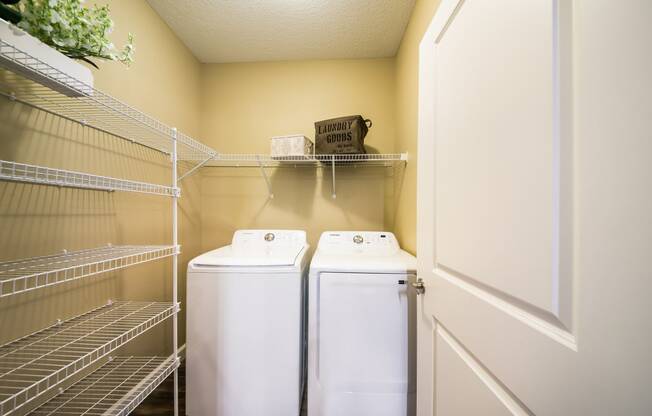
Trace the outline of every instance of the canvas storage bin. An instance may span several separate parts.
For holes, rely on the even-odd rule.
[[[309,157],[313,155],[314,146],[312,141],[303,135],[291,135],[289,136],[277,136],[271,138],[271,154],[272,158],[280,158],[292,156],[296,156]]]
[[[359,115],[355,115],[319,121],[315,123],[315,132],[316,154],[365,154],[364,139],[369,129],[372,125],[371,120],[365,119]]]

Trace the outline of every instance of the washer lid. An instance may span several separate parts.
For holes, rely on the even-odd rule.
[[[193,263],[197,266],[222,266],[245,267],[286,266],[293,266],[307,245],[305,231],[287,230],[238,230],[234,235],[231,245],[214,250],[198,257]]]

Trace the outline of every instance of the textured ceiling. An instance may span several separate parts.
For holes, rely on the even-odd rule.
[[[396,52],[416,0],[147,0],[151,5],[201,62],[211,63],[311,59],[392,57]]]

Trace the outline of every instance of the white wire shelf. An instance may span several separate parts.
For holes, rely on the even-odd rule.
[[[260,169],[266,184],[269,198],[273,200],[274,196],[271,182],[265,169],[287,167],[296,168],[300,167],[331,168],[332,182],[332,199],[337,197],[336,189],[335,168],[346,167],[371,166],[393,167],[406,164],[408,159],[408,153],[401,153],[397,154],[317,154],[309,156],[293,156],[275,157],[263,154],[218,154],[204,165],[210,167],[256,167]]]
[[[86,173],[52,168],[0,160],[0,180],[38,184],[53,186],[108,191],[121,191],[151,194],[166,196],[172,196],[179,192],[168,186],[95,175]]]
[[[267,154],[218,154],[211,160],[206,163],[206,166],[217,167],[257,167],[261,166],[268,167],[280,167],[285,166],[289,167],[310,166],[331,166],[333,163],[339,167],[348,166],[393,166],[397,163],[406,163],[408,159],[408,153],[400,153],[398,154],[345,154],[327,155],[295,156],[273,157]]]
[[[138,302],[124,301],[109,304],[4,345],[0,347],[0,416],[6,416],[12,414],[68,379],[112,352],[122,345],[178,312],[178,306],[168,302]]]
[[[57,415],[78,416],[87,415],[126,416],[132,411],[179,366],[179,361],[172,356],[167,358],[161,357],[116,357],[91,374],[75,384],[29,414],[31,416],[48,416]]]
[[[0,94],[10,99],[129,141],[143,145],[170,155],[173,148],[173,138],[176,137],[178,158],[181,161],[204,161],[218,152],[186,135],[177,132],[172,128],[136,109],[56,69],[1,39],[0,40],[0,56],[8,62],[7,69],[0,69]],[[72,91],[77,94],[66,94],[53,90],[48,85],[61,86],[57,89]],[[33,73],[31,77],[24,77],[21,73]],[[39,79],[40,83],[32,80]]]
[[[18,260],[4,262],[0,262],[0,298],[58,284],[128,267],[134,265],[159,259],[173,255],[177,252],[174,246],[140,246],[125,245],[121,246],[110,246],[63,253],[59,254]]]

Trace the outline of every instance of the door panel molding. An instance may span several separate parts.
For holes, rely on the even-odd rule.
[[[563,323],[548,311],[543,310],[483,284],[440,265],[432,271],[434,275],[464,291],[526,325],[532,328],[573,351],[577,352],[577,344],[576,337],[564,327]]]
[[[481,1],[469,0],[459,3],[437,37],[435,47],[438,58],[437,100],[444,100],[436,118],[435,145],[438,193],[435,210],[437,225],[437,261],[473,279],[470,283],[479,282],[528,303],[559,317],[561,298],[569,294],[560,292],[561,158],[559,109],[560,97],[557,53],[559,40],[556,1],[540,0],[530,2],[502,1],[515,13],[488,19],[483,17],[494,9]],[[521,64],[506,60],[512,51],[520,56]],[[534,131],[521,130],[531,123]],[[530,35],[527,31],[527,25],[534,25]],[[532,47],[521,47],[523,43],[531,42]],[[494,109],[489,103],[493,97],[496,103]],[[463,123],[464,117],[470,117],[471,123]],[[515,36],[522,31],[523,41]],[[564,322],[564,327],[570,327],[572,322]],[[529,85],[538,86],[529,91]]]
[[[533,304],[484,281],[476,276],[468,275],[454,266],[438,264],[437,247],[436,241],[424,241],[423,246],[435,248],[433,253],[419,253],[420,262],[428,270],[442,269],[455,270],[457,274],[467,277],[459,286],[465,290],[473,288],[474,294],[483,294],[480,299],[501,300],[500,305],[511,304],[508,309],[515,312],[522,322],[539,329],[570,348],[576,348],[573,320],[573,272],[572,259],[573,255],[572,214],[572,112],[566,111],[572,107],[572,76],[571,59],[572,13],[571,2],[566,0],[549,0],[552,12],[550,18],[552,55],[552,134],[550,144],[552,148],[551,167],[552,174],[550,196],[552,203],[549,212],[551,224],[549,231],[551,237],[549,286],[551,290],[547,307]],[[420,95],[420,119],[419,134],[434,138],[419,152],[423,174],[419,178],[427,177],[434,192],[436,180],[432,158],[437,153],[436,138],[436,100],[438,45],[464,6],[474,0],[444,0],[436,17],[421,43],[420,57],[422,61],[420,81],[425,83]],[[419,192],[418,208],[430,213],[436,212],[436,191],[429,195]],[[436,219],[418,214],[419,220],[436,235]],[[452,278],[448,281],[457,283],[459,279]]]
[[[535,414],[523,403],[494,375],[478,360],[474,357],[472,353],[455,338],[444,326],[437,322],[434,333],[434,338],[438,337],[447,344],[450,348],[472,372],[487,388],[496,399],[505,406],[510,413],[516,416],[532,416]]]

